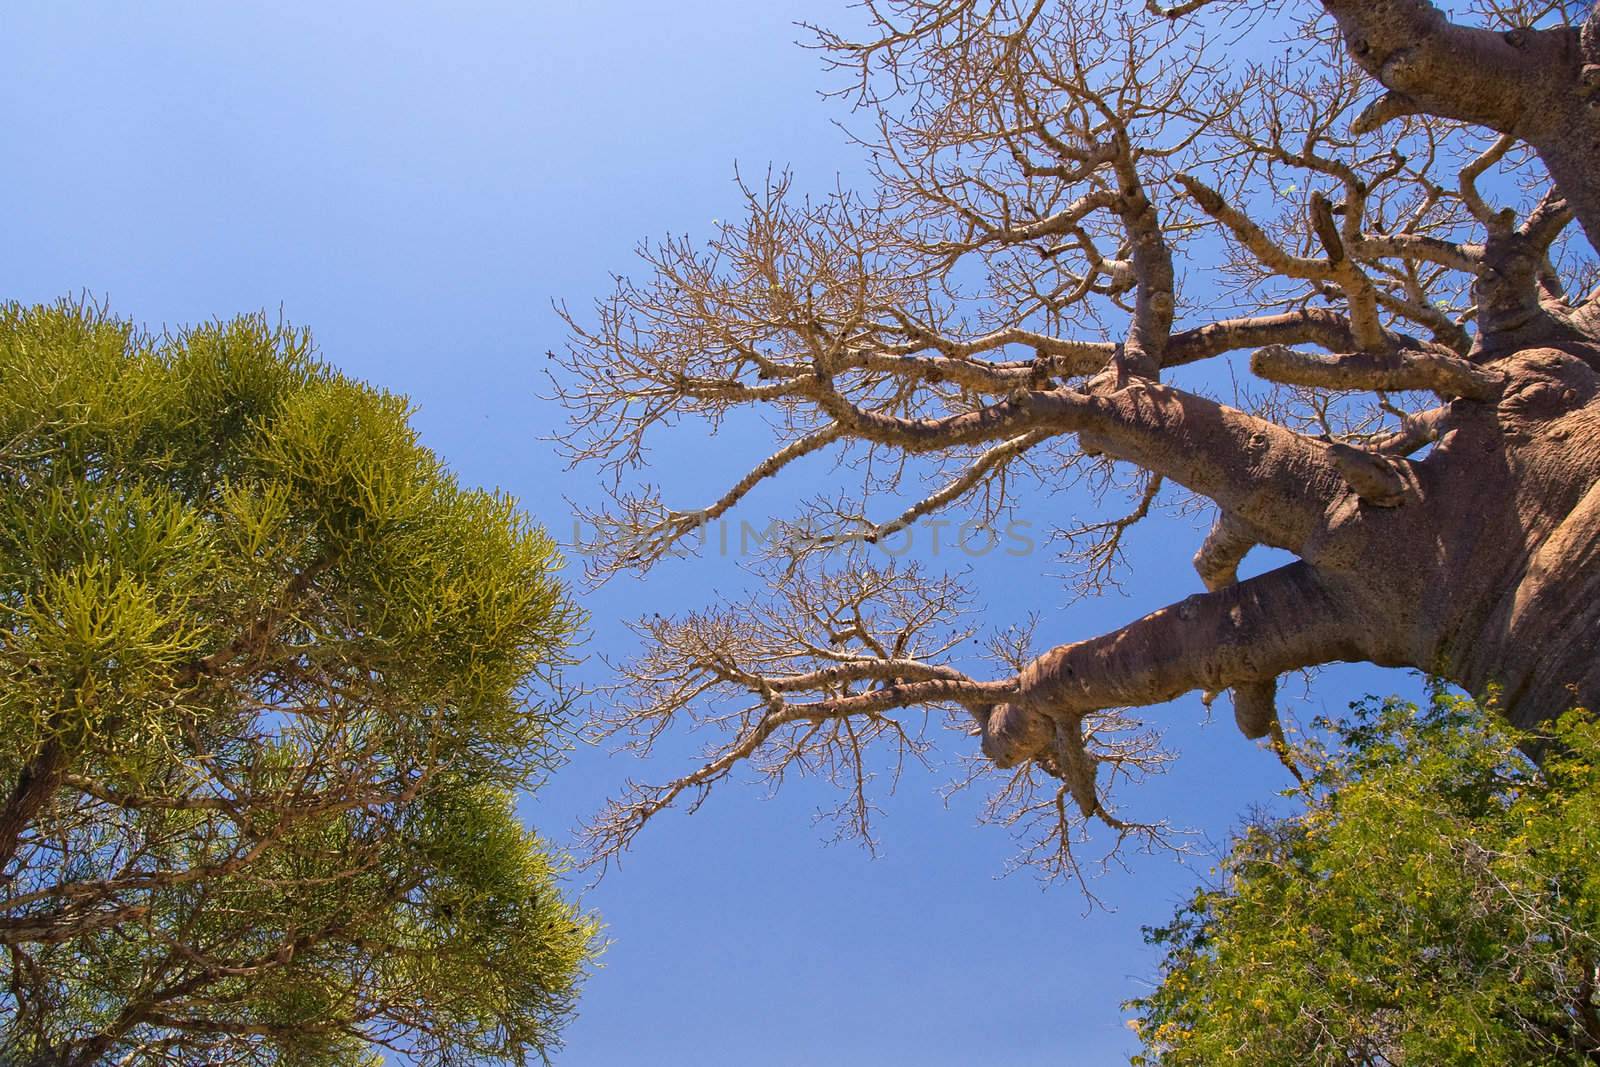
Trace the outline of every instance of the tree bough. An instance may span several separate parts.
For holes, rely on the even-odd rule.
[[[1003,774],[993,817],[1040,834],[1029,855],[1055,874],[1076,872],[1068,844],[1088,816],[1148,842],[1165,826],[1122,821],[1107,791],[1167,758],[1128,709],[1231,690],[1239,729],[1284,751],[1273,698],[1282,674],[1340,660],[1415,667],[1481,694],[1496,689],[1505,715],[1523,727],[1600,699],[1600,489],[1600,314],[1591,241],[1600,224],[1600,14],[1573,23],[1568,4],[1485,5],[1481,25],[1458,24],[1420,0],[1306,5],[1289,59],[1245,68],[1223,64],[1219,41],[1284,29],[1262,5],[1235,0],[1164,5],[1082,0],[867,0],[875,31],[858,41],[818,30],[820,44],[870,127],[871,193],[797,199],[786,176],[745,188],[747,213],[700,244],[677,238],[642,249],[653,278],[626,282],[574,329],[557,384],[574,417],[573,454],[618,476],[618,501],[592,576],[648,566],[805,456],[831,453],[865,473],[836,498],[804,502],[769,551],[770,598],[638,626],[648,650],[620,672],[611,730],[645,748],[682,719],[720,732],[703,765],[664,787],[636,787],[592,827],[596,859],[616,855],[655,812],[749,764],[777,783],[788,771],[827,773],[845,786],[845,829],[868,837],[869,745],[920,759],[927,713],[941,710],[980,742],[983,768]],[[1024,484],[1061,491],[1083,480],[1133,492],[1127,514],[1064,532],[1086,589],[1112,581],[1127,527],[1171,505],[1206,500],[1218,513],[1194,560],[1204,591],[1104,635],[1036,651],[1028,625],[992,636],[988,674],[960,658],[962,591],[913,567],[873,565],[864,547],[939,512],[956,511],[989,532]],[[696,418],[709,427],[746,406],[766,412],[778,438],[769,454],[705,511],[675,511],[619,487],[657,426]],[[1242,361],[1266,390],[1226,404],[1205,394],[1209,363]],[[1294,562],[1240,582],[1239,563],[1256,544],[1289,551]]]

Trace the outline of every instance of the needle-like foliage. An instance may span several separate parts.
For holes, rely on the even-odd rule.
[[[504,496],[462,487],[415,437],[406,400],[341,376],[314,357],[309,335],[251,316],[151,338],[89,305],[0,306],[0,953],[0,1062],[11,1064],[374,1064],[384,1047],[405,1048],[422,1063],[527,1062],[552,1048],[594,944],[595,924],[558,893],[559,858],[514,816],[513,799],[551,762],[554,721],[564,708],[554,676],[580,619],[553,571],[560,561],[550,540]]]

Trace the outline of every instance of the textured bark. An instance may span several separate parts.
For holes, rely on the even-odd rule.
[[[37,754],[24,765],[0,815],[0,873],[8,865],[17,852],[22,836],[38,814],[55,794],[68,768],[66,753],[59,739],[51,737],[40,748]]]
[[[1578,703],[1600,708],[1600,659],[1594,652],[1600,626],[1600,346],[1563,341],[1563,347],[1523,347],[1485,364],[1506,376],[1502,392],[1490,400],[1454,400],[1449,430],[1425,459],[1395,461],[1404,496],[1397,507],[1364,501],[1355,485],[1332,498],[1299,548],[1302,560],[1265,576],[1200,595],[1154,613],[1116,632],[1049,652],[1022,673],[1018,708],[1003,707],[988,720],[984,750],[1007,764],[1041,752],[1055,732],[1036,718],[1069,721],[1109,705],[1158,703],[1187,691],[1270,681],[1289,669],[1338,660],[1419,667],[1483,694],[1495,687],[1506,714],[1519,725],[1532,725]]]
[[[1440,9],[1424,0],[1324,0],[1323,5],[1340,24],[1351,56],[1388,91],[1380,110],[1368,109],[1367,126],[1406,114],[1427,114],[1461,120],[1515,136],[1534,146],[1592,242],[1600,246],[1600,185],[1593,176],[1600,149],[1600,52],[1593,44],[1588,28],[1512,29],[1501,32],[1452,24]]]

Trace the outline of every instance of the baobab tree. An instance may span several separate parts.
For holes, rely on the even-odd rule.
[[[1162,829],[1119,817],[1107,790],[1165,758],[1133,711],[1194,691],[1229,695],[1241,731],[1283,747],[1274,698],[1281,675],[1340,660],[1413,667],[1495,699],[1511,722],[1527,727],[1600,695],[1600,308],[1592,270],[1600,207],[1600,6],[1479,2],[1446,12],[1420,0],[1190,1],[1169,7],[1104,0],[864,0],[869,33],[815,32],[854,106],[873,187],[814,200],[796,197],[786,176],[744,185],[744,214],[701,241],[675,237],[641,249],[650,273],[577,316],[558,382],[574,418],[573,453],[615,475],[614,507],[597,520],[595,576],[650,566],[736,508],[751,490],[817,453],[840,459],[838,494],[798,504],[771,553],[769,597],[636,624],[645,651],[623,666],[607,726],[645,747],[682,720],[719,731],[704,763],[662,786],[634,786],[589,828],[599,857],[624,849],[650,816],[680,798],[695,800],[743,764],[774,777],[816,769],[843,779],[847,823],[865,833],[864,752],[922,753],[921,717],[942,710],[977,738],[988,769],[1003,772],[994,813],[1038,829],[1036,858],[1056,871],[1074,869],[1067,843],[1088,819],[1146,839]],[[957,659],[966,593],[950,580],[873,556],[872,544],[945,509],[997,523],[1024,484],[1055,491],[1082,479],[1129,506],[1060,533],[1084,590],[1114,580],[1129,527],[1164,508],[1208,506],[1215,519],[1193,556],[1203,591],[1103,634],[1036,650],[1026,626],[990,641],[998,666],[988,675]],[[740,408],[765,413],[774,447],[710,504],[679,511],[631,482],[651,434],[670,422],[717,426]],[[1241,581],[1240,562],[1257,545],[1289,552],[1292,562]],[[1224,363],[1245,383],[1218,400]]]

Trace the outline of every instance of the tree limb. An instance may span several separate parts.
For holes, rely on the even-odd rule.
[[[1367,659],[1363,626],[1307,563],[1296,562],[1268,573],[1168,606],[1110,633],[1046,652],[1020,674],[1016,700],[995,709],[984,730],[984,753],[1004,767],[1040,754],[1042,739],[1054,735],[1049,721],[1077,719],[1103,708],[1159,704],[1195,689],[1218,691],[1243,684],[1268,681],[1285,672],[1330,661]]]
[[[1497,395],[1505,376],[1439,350],[1415,350],[1380,354],[1360,352],[1325,355],[1298,352],[1281,345],[1263,347],[1252,354],[1251,369],[1257,376],[1281,384],[1340,390],[1387,391],[1427,390],[1446,400],[1459,397],[1483,401]]]

